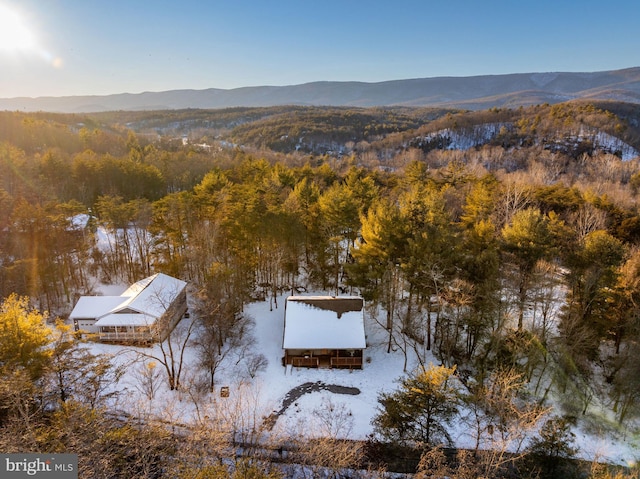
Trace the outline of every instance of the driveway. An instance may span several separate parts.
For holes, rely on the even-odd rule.
[[[287,409],[287,408],[305,394],[322,391],[328,391],[335,394],[357,395],[361,392],[358,388],[343,386],[332,384],[326,384],[320,381],[315,382],[307,382],[293,388],[283,398],[281,408],[277,411],[275,411],[265,419],[265,425],[268,430],[271,430],[274,426],[277,420]]]

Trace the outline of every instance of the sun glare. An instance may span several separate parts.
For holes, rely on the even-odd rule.
[[[32,50],[36,48],[35,36],[25,23],[19,13],[4,5],[0,5],[0,52],[19,52]]]

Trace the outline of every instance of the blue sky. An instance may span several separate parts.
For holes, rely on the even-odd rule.
[[[84,95],[181,89],[228,88],[261,85],[286,85],[325,80],[373,82],[409,78],[559,71],[597,71],[640,66],[640,4],[637,0],[581,1],[463,0],[423,1],[329,0],[237,0],[233,1],[103,0],[0,0],[0,28],[9,11],[31,37],[19,46],[0,32],[0,97]]]

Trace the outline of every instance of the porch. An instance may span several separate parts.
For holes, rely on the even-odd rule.
[[[100,341],[121,343],[149,343],[154,341],[154,335],[150,327],[146,326],[100,326],[98,333],[98,337]]]
[[[362,369],[363,363],[363,350],[325,350],[308,350],[304,351],[296,350],[285,350],[284,362],[284,366],[291,365],[295,367],[322,368],[339,368]]]

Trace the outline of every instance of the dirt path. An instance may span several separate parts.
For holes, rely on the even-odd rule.
[[[265,425],[269,431],[273,428],[277,420],[287,409],[293,403],[302,396],[309,393],[323,391],[328,391],[336,394],[357,395],[361,392],[358,388],[353,387],[349,387],[331,384],[326,384],[320,381],[315,382],[307,382],[293,388],[283,398],[281,408],[277,411],[275,411],[265,419]]]

